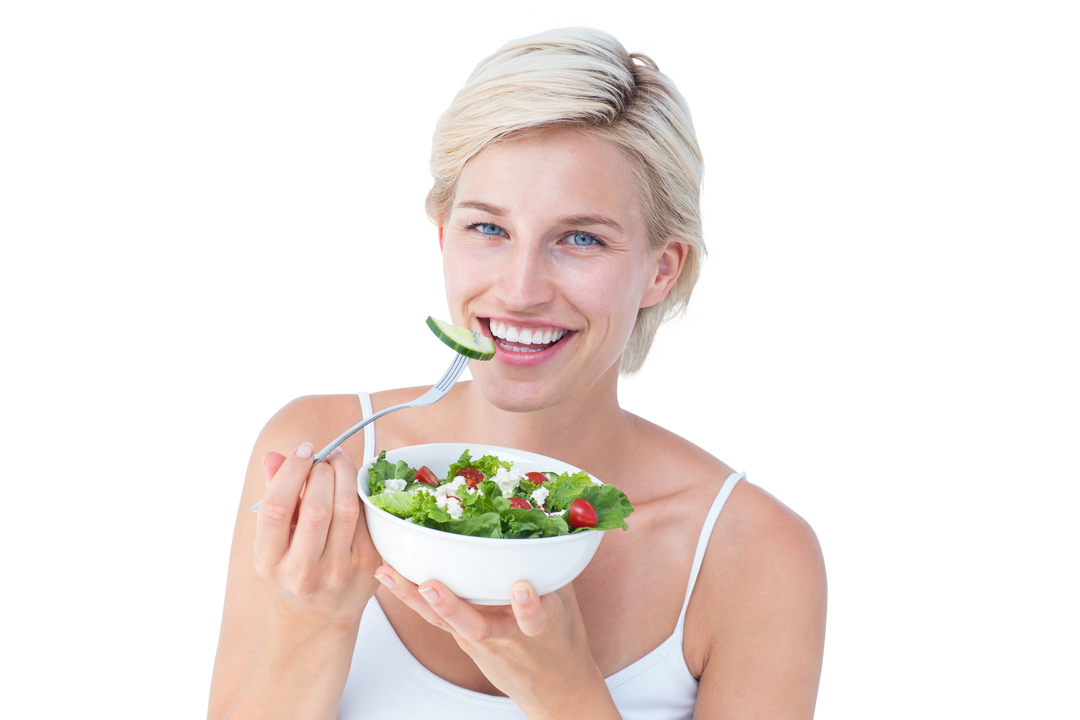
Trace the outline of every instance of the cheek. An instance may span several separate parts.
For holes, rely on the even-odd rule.
[[[444,285],[449,306],[452,313],[463,303],[474,297],[482,291],[480,280],[486,276],[485,272],[478,270],[475,258],[470,259],[466,253],[459,252],[448,243],[443,250]],[[459,322],[463,319],[455,317],[453,322]]]
[[[617,306],[619,296],[626,290],[613,278],[594,273],[587,276],[571,279],[567,284],[578,306],[589,314],[602,316],[607,315]]]
[[[637,281],[637,277],[625,267],[613,266],[608,267],[592,268],[590,272],[581,273],[580,277],[574,277],[567,285],[571,287],[575,303],[582,312],[597,317],[608,317],[614,325],[628,333],[635,321],[641,293]]]

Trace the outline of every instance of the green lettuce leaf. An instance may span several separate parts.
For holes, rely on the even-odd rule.
[[[538,509],[516,509],[509,511],[507,520],[509,526],[504,536],[510,538],[533,538],[559,536],[568,534],[570,529],[565,519],[559,516],[550,516]]]
[[[383,492],[385,488],[385,481],[389,479],[403,479],[411,483],[415,476],[415,470],[411,468],[403,461],[392,464],[385,460],[386,451],[382,451],[369,470],[369,495],[373,497]]]
[[[625,520],[634,510],[626,495],[622,492],[610,485],[594,485],[590,488],[584,488],[579,497],[583,498],[592,504],[597,514],[598,522],[590,530],[604,530],[617,528],[628,529]],[[579,532],[587,528],[575,528],[573,532]]]
[[[453,479],[459,470],[466,468],[475,468],[484,474],[485,478],[489,478],[495,475],[500,467],[510,470],[513,465],[509,462],[504,462],[499,460],[496,456],[486,455],[477,460],[473,460],[468,449],[466,449],[462,454],[457,462],[453,463],[448,470],[447,480]]]
[[[581,471],[575,473],[560,473],[555,479],[542,484],[550,491],[546,504],[549,510],[564,510],[587,489],[591,487],[600,487],[591,478],[587,472]]]
[[[383,492],[377,495],[371,496],[371,502],[378,507],[400,518],[411,519],[420,506],[419,494],[404,492]]]

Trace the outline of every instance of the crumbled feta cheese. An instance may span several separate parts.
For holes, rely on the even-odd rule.
[[[446,510],[453,520],[460,519],[462,515],[463,509],[462,503],[457,497],[446,494],[437,497],[436,502],[437,506]]]
[[[403,491],[407,484],[404,479],[389,479],[385,481],[384,487],[384,491],[392,493],[395,492],[399,492]]]
[[[560,516],[564,515],[567,511],[565,509],[563,510],[557,511],[549,513],[550,515],[555,516]]]
[[[445,497],[447,495],[457,495],[456,490],[466,483],[465,479],[459,476],[452,481],[444,484],[435,489],[435,494],[437,498]]]
[[[520,481],[526,477],[524,473],[516,470],[512,470],[508,471],[504,468],[500,467],[494,477],[489,478],[498,485],[503,496],[509,498],[517,488]]]
[[[549,494],[549,490],[541,486],[536,489],[530,496],[530,498],[534,503],[534,507],[542,508],[545,501]]]
[[[436,505],[441,508],[447,511],[453,519],[460,519],[463,511],[462,503],[458,497],[458,489],[466,485],[465,479],[459,476],[452,481],[444,484],[434,489],[434,494],[436,498]]]

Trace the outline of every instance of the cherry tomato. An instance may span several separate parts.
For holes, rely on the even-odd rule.
[[[437,477],[427,466],[423,466],[417,470],[415,478],[416,482],[422,482],[437,487],[441,484]]]
[[[578,498],[571,503],[567,512],[568,523],[571,527],[580,528],[594,527],[598,521],[597,515],[595,510],[591,503],[583,498]]]
[[[539,486],[544,482],[548,480],[547,476],[540,472],[529,472],[525,474],[527,478],[536,485]]]
[[[517,508],[520,509],[532,509],[531,504],[526,500],[522,498],[516,497],[512,497],[510,500],[510,508],[513,509]]]
[[[463,468],[456,473],[456,477],[464,477],[467,486],[471,488],[476,487],[483,479],[483,475],[480,471],[473,468]]]

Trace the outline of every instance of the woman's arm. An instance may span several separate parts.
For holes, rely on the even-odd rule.
[[[688,657],[702,658],[699,666],[691,671],[701,671],[695,719],[709,718],[789,718],[808,719],[813,717],[823,657],[826,608],[826,576],[821,550],[814,532],[806,522],[762,490],[748,483],[739,483],[724,511],[726,522],[719,523],[708,548],[687,615]]]
[[[270,421],[257,441],[248,469],[234,533],[222,625],[211,688],[208,717],[335,717],[346,680],[361,614],[376,585],[372,571],[380,561],[368,537],[357,494],[355,465],[342,452],[311,469],[311,444],[299,442],[300,434],[323,435],[309,422],[316,399],[305,398],[288,405]],[[248,510],[259,499],[263,503],[257,516]],[[288,447],[292,454],[284,457],[274,450]]]

